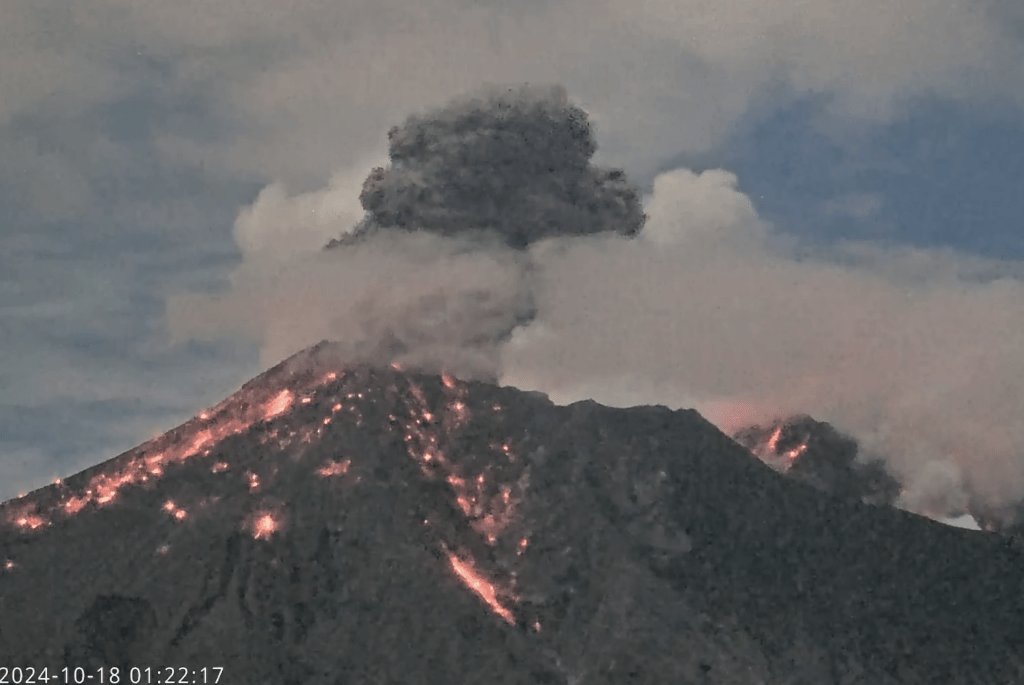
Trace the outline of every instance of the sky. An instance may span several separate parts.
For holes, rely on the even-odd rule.
[[[514,308],[525,290],[536,300],[537,316],[500,350],[501,382],[543,390],[559,401],[591,397],[607,403],[693,406],[723,427],[800,410],[849,431],[911,481],[917,508],[955,515],[967,489],[997,504],[1024,497],[1024,401],[1015,379],[1024,377],[1024,185],[1024,6],[1015,0],[811,0],[797,4],[775,0],[530,0],[512,5],[491,0],[179,0],[97,0],[87,6],[51,0],[9,0],[0,9],[0,501],[123,452],[214,404],[266,367],[323,336],[349,336],[353,292],[368,286],[383,319],[402,314],[422,282],[449,294],[456,273]],[[515,256],[496,249],[464,260],[454,242],[380,239],[370,261],[312,256],[325,241],[349,231],[362,216],[358,193],[369,169],[387,163],[387,129],[487,84],[557,83],[588,113],[599,147],[593,163],[623,168],[644,192],[648,224],[631,244],[597,238],[531,247],[529,259],[538,274],[525,279]]]

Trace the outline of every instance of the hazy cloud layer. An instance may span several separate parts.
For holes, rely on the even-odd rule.
[[[420,107],[436,106],[482,82],[564,82],[592,115],[603,137],[602,164],[625,165],[629,171],[652,170],[665,156],[713,148],[754,100],[815,92],[830,100],[826,125],[841,131],[852,121],[889,120],[917,96],[1019,98],[1024,86],[1019,66],[1023,52],[1008,3],[916,0],[815,0],[796,5],[780,0],[740,0],[710,3],[699,0],[560,0],[510,5],[452,0],[326,2],[322,0],[195,1],[99,0],[84,7],[51,0],[13,0],[0,7],[0,123],[42,111],[81,112],[129,92],[140,84],[130,75],[133,62],[153,61],[166,66],[165,89],[208,100],[205,106],[232,123],[230,134],[202,141],[173,126],[159,132],[159,148],[166,159],[205,164],[211,172],[310,184],[378,147],[385,130],[381,125]]]

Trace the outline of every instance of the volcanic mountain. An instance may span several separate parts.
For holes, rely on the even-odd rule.
[[[53,682],[98,682],[118,667],[122,682],[310,683],[690,683],[753,684],[1021,683],[1024,678],[1024,554],[1000,536],[954,529],[908,513],[831,493],[779,474],[696,413],[651,406],[615,410],[589,401],[558,407],[538,393],[386,367],[341,366],[325,342],[265,372],[220,404],[171,431],[107,462],[0,506],[0,666],[9,682],[38,682],[43,668]]]

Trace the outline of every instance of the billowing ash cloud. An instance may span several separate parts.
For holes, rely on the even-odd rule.
[[[245,257],[226,294],[173,299],[168,308],[170,330],[179,339],[241,333],[263,340],[265,365],[325,338],[341,342],[353,360],[396,361],[543,391],[559,402],[588,398],[612,405],[654,404],[695,408],[728,432],[804,412],[855,438],[866,454],[881,456],[905,488],[904,505],[938,517],[961,514],[966,495],[996,511],[1024,497],[1024,355],[1024,268],[1016,263],[988,261],[948,252],[855,243],[814,250],[795,243],[761,218],[735,175],[725,170],[675,170],[659,176],[642,214],[625,182],[586,165],[594,144],[583,118],[554,90],[524,89],[461,100],[451,108],[414,118],[391,136],[392,165],[360,186],[371,164],[337,174],[325,190],[292,196],[274,185],[240,216],[235,235]],[[353,238],[337,249],[321,250],[327,236],[341,234],[360,220],[360,194],[370,211]],[[500,133],[499,121],[528,136]]]
[[[270,365],[301,348],[323,339],[340,341],[349,361],[395,363],[426,370],[447,370],[463,377],[496,381],[500,375],[499,345],[535,315],[533,263],[523,248],[541,238],[598,234],[635,235],[644,222],[639,190],[628,183],[621,171],[595,168],[589,162],[597,147],[585,112],[569,102],[563,87],[526,87],[488,90],[423,116],[414,117],[389,133],[391,166],[375,166],[359,191],[356,171],[335,174],[326,189],[290,198],[280,185],[269,186],[238,217],[234,234],[245,260],[232,277],[232,290],[223,296],[174,297],[167,308],[171,331],[177,338],[243,334],[263,339],[263,363]]]
[[[622,170],[597,168],[589,163],[597,147],[586,112],[569,102],[565,89],[559,86],[492,89],[421,116],[411,116],[402,127],[393,127],[388,134],[391,166],[374,168],[364,185],[359,199],[369,214],[356,233],[382,228],[426,231],[447,236],[494,230],[512,247],[521,248],[540,239],[558,236],[579,236],[610,232],[631,236],[639,231],[644,222],[639,189],[628,183]]]

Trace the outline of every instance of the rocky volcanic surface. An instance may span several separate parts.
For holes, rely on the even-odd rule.
[[[842,499],[880,505],[894,505],[899,497],[902,485],[887,472],[882,461],[862,458],[859,454],[859,444],[855,439],[838,431],[828,423],[819,421],[805,415],[797,415],[765,425],[750,426],[733,434],[734,439],[771,467],[791,477]]]
[[[167,682],[166,666],[192,669],[189,682],[239,683],[690,683],[752,684],[1024,683],[1024,555],[1000,536],[957,529],[784,477],[695,413],[655,407],[611,409],[589,401],[559,408],[537,393],[391,369],[333,368],[324,343],[264,373],[221,404],[159,438],[64,481],[0,506],[0,666],[41,669],[139,667],[143,682]]]

